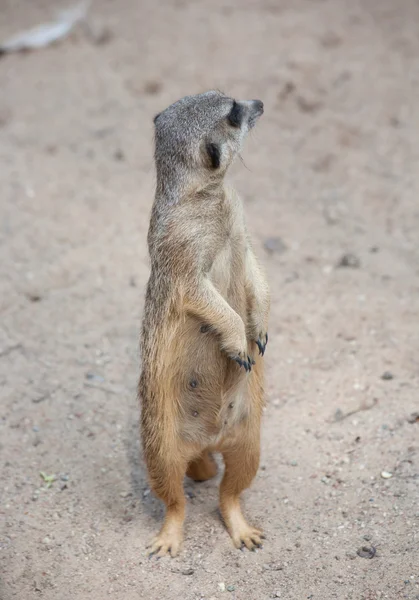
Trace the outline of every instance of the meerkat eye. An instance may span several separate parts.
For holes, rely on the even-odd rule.
[[[220,147],[216,144],[212,143],[208,143],[207,147],[207,151],[211,161],[211,165],[213,169],[216,169],[220,167],[221,160],[221,156]]]
[[[241,105],[234,101],[233,106],[227,118],[230,125],[237,128],[240,128],[242,121],[243,115],[243,111]]]

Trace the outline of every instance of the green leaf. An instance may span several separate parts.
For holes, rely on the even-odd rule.
[[[46,484],[46,487],[49,488],[51,487],[56,478],[54,474],[49,475],[42,471],[39,473],[41,477]]]

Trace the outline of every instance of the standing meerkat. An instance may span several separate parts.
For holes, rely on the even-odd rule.
[[[269,289],[254,254],[245,225],[242,202],[235,191],[224,186],[224,178],[229,166],[240,151],[245,136],[264,112],[261,100],[235,101],[216,90],[180,99],[155,117],[155,155],[157,183],[148,236],[151,270],[147,288],[141,340],[142,368],[139,390],[142,406],[141,426],[144,455],[153,492],[166,504],[165,522],[151,545],[150,554],[176,556],[182,543],[185,506],[183,483],[185,474],[195,480],[204,481],[216,475],[216,466],[211,453],[220,452],[224,458],[225,470],[220,489],[220,508],[223,519],[236,547],[253,549],[261,545],[262,533],[247,523],[240,508],[240,494],[252,481],[259,466],[261,417],[263,406],[263,356],[268,339]]]

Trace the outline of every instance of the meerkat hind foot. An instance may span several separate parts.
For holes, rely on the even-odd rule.
[[[228,531],[232,539],[234,546],[238,549],[242,549],[244,545],[249,550],[254,550],[262,547],[262,542],[265,537],[262,531],[248,524],[243,515],[240,507],[238,503],[233,503],[228,509],[223,511],[223,517]]]
[[[265,536],[262,531],[251,526],[243,519],[243,523],[233,528],[229,532],[232,538],[234,546],[238,549],[242,549],[244,545],[248,550],[254,551],[257,548],[262,548],[263,540]]]
[[[182,531],[175,527],[169,527],[163,526],[163,527],[159,534],[153,539],[149,548],[148,549],[148,555],[150,559],[153,556],[160,558],[169,554],[172,558],[178,555],[183,541],[183,535]]]

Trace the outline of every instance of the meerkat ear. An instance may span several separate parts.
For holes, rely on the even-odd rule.
[[[213,169],[217,169],[220,167],[221,161],[221,147],[218,145],[214,143],[208,143],[207,146],[207,150],[211,163],[211,165]]]
[[[155,116],[153,120],[154,125],[155,124],[157,120],[161,113],[159,113],[156,115]]]

